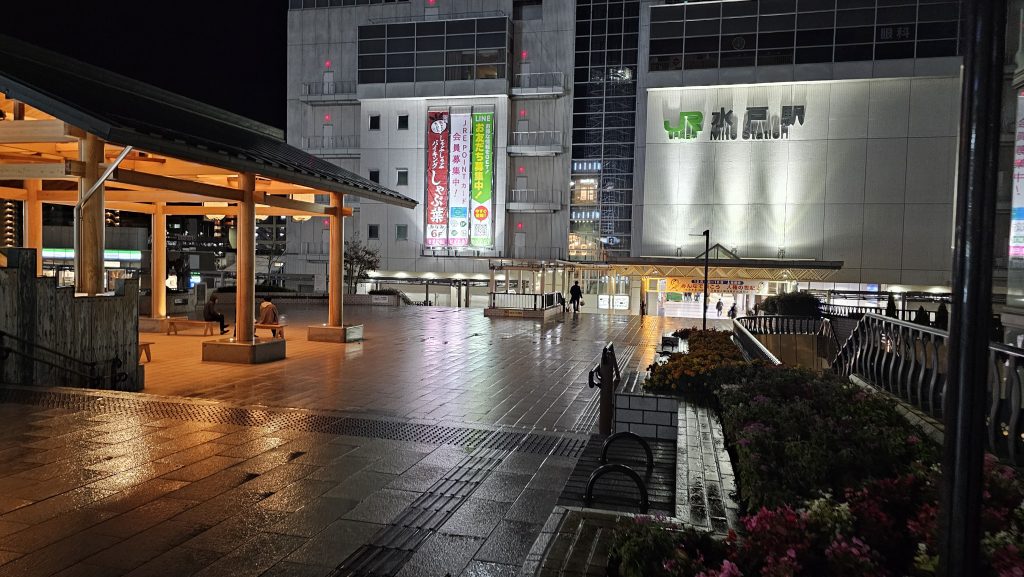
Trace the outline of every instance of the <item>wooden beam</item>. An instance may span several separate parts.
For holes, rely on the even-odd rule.
[[[198,195],[237,202],[242,200],[242,194],[238,189],[206,184],[198,182],[148,173],[118,168],[110,177],[111,181],[137,185],[147,187],[179,192],[192,195]]]
[[[13,200],[27,200],[27,192],[25,189],[6,187],[0,187],[0,199]]]
[[[68,162],[60,162],[58,163],[40,163],[18,164],[0,164],[0,179],[5,180],[46,179],[63,179],[74,175]]]
[[[275,207],[291,209],[301,211],[312,214],[328,214],[328,207],[314,203],[290,199],[290,198],[268,194],[264,192],[255,192],[254,197],[257,203]]]
[[[30,121],[3,122],[0,126],[0,143],[71,142],[76,142],[83,133],[79,130],[74,128],[59,120],[34,120]]]
[[[105,209],[116,210],[121,210],[129,212],[148,214],[155,214],[155,205],[144,203],[116,201],[110,200],[108,194],[108,198],[105,204]]]

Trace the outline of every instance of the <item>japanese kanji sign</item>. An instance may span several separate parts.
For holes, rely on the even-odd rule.
[[[449,157],[448,150],[449,116],[447,111],[429,111],[427,115],[428,128],[427,133],[426,201],[424,209],[426,219],[425,238],[424,245],[429,246],[446,246],[448,237],[448,186],[449,176],[448,167]]]
[[[470,246],[488,249],[493,246],[493,171],[493,132],[494,112],[474,113],[472,118],[471,177],[471,227]]]
[[[1014,160],[1012,178],[1012,198],[1009,249],[1009,258],[1014,259],[1024,259],[1024,95],[1018,93],[1015,131]]]
[[[470,114],[451,114],[450,141],[449,180],[449,195],[448,246],[460,247],[469,246],[470,226],[470,191],[471,187],[470,172],[470,155],[472,122]]]

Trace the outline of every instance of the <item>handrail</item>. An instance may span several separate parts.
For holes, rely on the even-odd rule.
[[[741,317],[733,320],[733,335],[738,345],[745,355],[752,360],[760,359],[768,362],[774,365],[780,365],[783,363],[769,350],[744,326],[741,321],[750,317]]]
[[[634,481],[640,493],[640,502],[639,504],[640,512],[646,514],[649,509],[649,499],[646,485],[639,475],[631,468],[625,465],[619,464],[604,464],[593,472],[588,481],[584,497],[584,503],[588,508],[593,502],[593,489],[595,484],[598,479],[606,474],[614,472],[620,472],[625,473],[628,477]]]
[[[649,477],[653,474],[653,469],[654,465],[653,454],[647,441],[635,433],[627,431],[621,431],[610,436],[604,441],[602,449],[601,460],[602,465],[607,464],[607,453],[612,443],[620,439],[632,439],[638,442],[644,450],[646,455],[646,476]]]
[[[512,88],[522,90],[558,89],[564,91],[565,81],[565,74],[562,72],[538,72],[534,73],[520,73],[513,76]]]
[[[865,314],[843,345],[832,366],[835,372],[844,376],[856,375],[873,385],[905,401],[931,417],[941,421],[945,405],[948,381],[947,368],[947,332],[915,323],[874,314]],[[997,456],[1017,466],[1024,465],[1024,350],[999,343],[989,343],[988,374],[984,376],[988,398],[987,433],[988,449]]]
[[[7,332],[0,330],[0,361],[4,361],[12,354],[52,367],[77,376],[85,380],[90,387],[101,388],[109,376],[111,387],[127,379],[127,373],[119,370],[124,364],[118,357],[114,357],[105,363],[110,365],[109,375],[106,371],[97,373],[97,365],[102,363],[95,361],[84,361],[48,347],[27,340]],[[70,367],[9,346],[5,342],[6,338],[16,342],[24,348],[33,347],[33,348],[79,365],[82,370]]]
[[[509,146],[562,146],[562,131],[526,131],[518,132],[512,132]]]
[[[822,336],[830,340],[837,354],[841,346],[831,322],[828,318],[790,315],[762,315],[750,317],[740,317],[735,319],[753,334],[766,334],[813,335]]]
[[[321,96],[344,95],[352,95],[356,93],[357,82],[353,81],[315,81],[311,82],[306,82],[302,83],[302,96]]]

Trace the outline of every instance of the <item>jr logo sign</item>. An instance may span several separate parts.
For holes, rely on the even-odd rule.
[[[672,127],[669,120],[664,120],[664,127],[667,133],[669,139],[695,139],[703,129],[703,113],[692,111],[687,112],[681,111],[679,115],[678,125]]]

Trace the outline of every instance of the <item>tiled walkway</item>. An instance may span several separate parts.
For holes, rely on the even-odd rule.
[[[658,319],[583,315],[543,326],[529,321],[484,319],[479,310],[413,308],[348,310],[348,320],[365,322],[367,342],[359,345],[308,344],[299,330],[289,332],[289,360],[254,368],[198,362],[201,337],[155,335],[146,394],[0,391],[0,432],[0,576],[282,575],[516,575],[574,466],[586,436],[577,430],[595,393],[585,383],[604,341],[638,348],[633,367],[650,354],[659,334],[682,323]],[[304,315],[312,321],[322,310],[285,310],[295,327]],[[159,397],[153,394],[194,397],[190,399]]]

